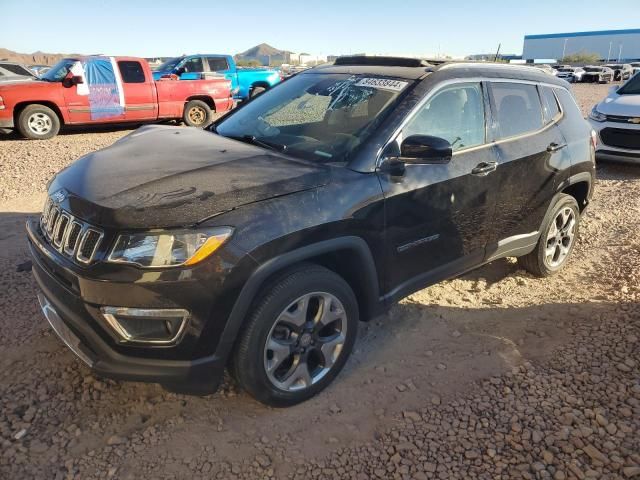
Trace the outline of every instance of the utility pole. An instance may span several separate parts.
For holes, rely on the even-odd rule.
[[[494,62],[496,62],[499,55],[499,54],[501,47],[501,43],[499,43],[494,59]]]
[[[618,62],[621,62],[622,54],[623,45],[621,42],[619,48]]]
[[[562,57],[563,62],[564,61],[566,50],[566,49],[568,38],[565,38],[564,41]]]
[[[612,47],[612,41],[610,41],[609,50],[607,58],[607,64],[610,60]]]

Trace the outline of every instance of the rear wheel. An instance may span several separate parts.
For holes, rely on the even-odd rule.
[[[338,374],[344,365],[352,349],[356,337],[358,321],[358,308],[355,296],[351,288],[340,276],[320,266],[304,265],[276,280],[275,285],[264,292],[250,316],[233,355],[231,371],[241,386],[262,403],[278,407],[294,405],[313,396],[325,388]]]
[[[547,277],[561,269],[568,261],[578,237],[579,228],[580,212],[575,198],[569,195],[561,194],[543,222],[540,237],[534,251],[525,256],[518,258],[520,265],[531,273],[539,277]]]
[[[29,139],[48,139],[56,136],[60,129],[60,121],[57,115],[51,108],[38,104],[33,104],[25,107],[19,114],[17,122],[17,129],[23,136]]]
[[[186,125],[193,127],[203,128],[210,123],[212,116],[212,110],[204,101],[198,100],[190,100],[185,106],[183,116],[183,120]]]
[[[250,98],[253,98],[258,95],[266,91],[267,89],[266,87],[262,86],[255,86],[251,88],[250,94]]]

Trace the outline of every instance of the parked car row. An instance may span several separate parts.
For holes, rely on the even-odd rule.
[[[571,83],[583,82],[596,83],[609,83],[613,81],[625,81],[632,77],[640,67],[640,63],[630,64],[616,64],[579,66],[563,65],[554,65],[552,73],[559,78],[561,78]]]
[[[39,78],[34,77],[27,82],[17,81],[0,83],[0,128],[14,129],[28,139],[46,139],[55,136],[63,125],[79,125],[128,122],[143,123],[179,119],[191,126],[204,127],[211,122],[213,112],[225,112],[234,106],[231,90],[231,82],[222,76],[193,80],[178,81],[169,77],[156,81],[145,59],[131,57],[83,56],[63,59]]]

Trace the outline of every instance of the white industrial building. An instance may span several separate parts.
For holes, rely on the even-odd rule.
[[[629,29],[625,30],[615,30],[532,35],[524,36],[523,59],[529,61],[540,59],[561,59],[568,55],[586,52],[598,54],[603,61],[623,61],[640,60],[640,29]]]

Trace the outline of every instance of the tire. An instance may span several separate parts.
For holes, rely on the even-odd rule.
[[[50,108],[46,106],[38,104],[27,105],[19,114],[17,121],[17,128],[21,135],[28,139],[41,140],[52,138],[57,135],[60,129],[60,120],[57,114]]]
[[[305,264],[278,277],[259,295],[240,335],[231,359],[230,371],[241,387],[262,403],[276,407],[284,407],[294,405],[310,398],[326,388],[338,374],[346,362],[356,340],[359,312],[355,295],[345,280],[333,272],[321,266]],[[327,303],[331,306],[325,312],[330,315],[325,318],[324,307]]]
[[[212,109],[204,101],[198,100],[192,100],[187,102],[184,108],[183,116],[183,120],[185,124],[191,127],[204,128],[212,121]]]
[[[251,98],[253,98],[267,90],[267,88],[263,86],[255,86],[251,88],[249,96]]]
[[[540,230],[541,234],[535,248],[531,253],[518,258],[519,265],[537,277],[547,277],[561,270],[567,262],[571,255],[579,234],[580,210],[574,197],[564,194],[560,194],[545,217]],[[554,235],[554,229],[558,231]]]

